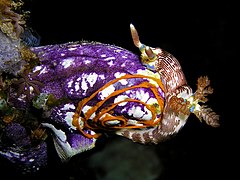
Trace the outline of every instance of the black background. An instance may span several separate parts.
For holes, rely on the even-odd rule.
[[[239,59],[237,55],[238,50],[237,29],[239,22],[237,5],[229,1],[205,2],[201,1],[192,3],[187,2],[161,1],[118,1],[102,2],[70,0],[66,1],[48,0],[27,0],[24,7],[31,12],[28,24],[41,36],[41,45],[56,44],[73,41],[88,40],[117,45],[139,54],[132,41],[128,24],[133,23],[138,31],[141,42],[152,47],[161,47],[174,55],[181,64],[189,85],[195,90],[198,76],[206,75],[210,78],[214,93],[210,95],[208,105],[220,115],[220,128],[214,128],[200,122],[194,115],[190,116],[187,123],[177,136],[167,142],[149,147],[156,151],[162,163],[162,172],[158,179],[210,179],[225,178],[230,179],[236,172],[235,168],[239,162],[237,156],[238,141],[234,139],[238,136],[238,132],[235,128],[239,120],[237,116],[238,111],[235,111],[234,106],[237,107],[238,88],[237,63]],[[111,141],[118,141],[119,137],[100,140],[94,150],[82,154],[75,158],[67,165],[61,164],[50,144],[49,166],[34,177],[39,179],[52,176],[57,179],[87,179],[94,178],[96,171],[88,167],[88,160],[95,153],[107,147]],[[121,166],[121,162],[115,162],[114,166]],[[14,176],[6,171],[7,176]],[[146,161],[152,160],[146,157]],[[139,180],[140,176],[135,178]],[[137,156],[144,156],[143,154]]]

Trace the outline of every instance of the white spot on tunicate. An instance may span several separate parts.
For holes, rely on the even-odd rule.
[[[124,62],[121,66],[121,67],[125,67],[126,65]]]
[[[146,102],[149,98],[149,93],[148,92],[144,92],[144,90],[138,90],[140,91],[136,91],[136,98],[142,101],[142,102]]]
[[[126,110],[126,108],[123,108],[121,111],[121,113],[124,113]]]
[[[72,123],[74,112],[68,112],[65,114],[65,118],[64,119],[67,124],[73,129],[76,129],[76,127],[72,125]]]
[[[33,72],[35,72],[42,69],[42,66],[36,66],[35,68],[34,66]]]
[[[122,58],[126,58],[128,57],[123,55]]]
[[[9,158],[14,156],[11,154],[12,151],[7,152],[1,151],[0,150],[0,154],[6,156],[4,157],[9,157]],[[20,154],[17,155],[20,156]]]
[[[75,91],[78,91],[80,88],[80,83],[79,82],[75,82]]]
[[[69,88],[72,87],[73,80],[72,80],[68,82],[68,86]]]
[[[72,47],[67,50],[71,51],[76,50],[78,48],[74,47]]]
[[[29,158],[29,162],[32,162],[36,159],[31,158],[30,160]]]
[[[31,94],[33,94],[34,90],[35,89],[31,86],[29,86],[30,95]]]
[[[116,78],[120,78],[125,75],[127,74],[125,73],[116,72],[114,75]],[[128,83],[129,82],[125,79],[122,79],[118,81],[123,85],[127,85]]]
[[[96,83],[98,75],[95,73],[90,73],[89,75],[85,74],[82,75],[81,89],[84,90],[83,94],[86,93],[86,92],[88,88],[88,82],[90,85],[90,87],[94,87],[92,86]]]
[[[92,86],[96,83],[98,75],[95,73],[90,73],[87,78],[87,81],[90,85],[90,87],[94,87]]]
[[[117,103],[126,99],[129,98],[127,95],[118,95],[120,96],[116,96],[118,97],[114,99],[114,103]],[[125,106],[127,103],[127,102],[123,102],[117,105],[121,106]]]
[[[90,64],[92,62],[89,60],[85,60],[84,63],[86,64]]]
[[[85,114],[88,110],[92,108],[91,106],[86,105],[82,108],[82,112]],[[95,111],[90,117],[90,119],[93,119],[96,115]]]
[[[131,90],[128,90],[124,92],[127,94],[131,94]]]
[[[45,67],[40,71],[39,75],[42,74],[44,74],[48,72],[46,67]]]
[[[60,109],[62,110],[66,110],[75,109],[75,106],[72,104],[65,104],[63,108]]]
[[[144,108],[145,113],[142,117],[143,120],[151,120],[152,118],[152,114],[150,110],[145,107]]]
[[[83,91],[83,95],[85,95],[87,90],[88,90],[88,86],[86,80],[87,76],[88,75],[84,74],[82,76],[81,88],[84,92]]]
[[[71,90],[70,88],[70,90],[69,94],[73,94],[74,93],[72,88]]]
[[[105,61],[114,60],[116,58],[114,57],[108,57],[104,59]]]
[[[72,87],[73,80],[72,80],[68,82],[68,88]]]
[[[17,99],[19,100],[17,101],[24,102],[26,100],[23,100],[27,97],[26,96],[25,94],[21,94]]]
[[[100,79],[103,79],[101,80],[105,79],[105,76],[104,75],[99,75]]]
[[[60,116],[62,116],[62,114],[59,110],[57,114]]]
[[[127,85],[128,83],[129,82],[125,79],[122,79],[118,81],[123,85]]]
[[[121,52],[123,50],[117,49],[116,48],[115,52]]]
[[[86,105],[82,108],[82,112],[85,113],[90,109],[93,107]]]
[[[106,57],[106,54],[101,54],[103,55],[99,55],[102,57]]]
[[[116,72],[114,75],[116,78],[119,78],[127,74],[125,73]]]
[[[111,61],[107,63],[110,67],[114,65],[113,61]]]
[[[101,99],[102,100],[109,96],[109,95],[115,91],[115,87],[112,85],[109,86],[103,90],[99,92],[99,95]]]
[[[68,59],[64,59],[62,63],[62,65],[65,69],[72,65],[74,63],[74,59],[72,58],[66,58]]]
[[[42,74],[47,73],[48,72],[46,67],[42,66],[37,66],[33,69],[33,73],[34,72],[40,71],[39,75]]]
[[[64,56],[65,56],[65,53],[62,53],[59,55]]]
[[[157,99],[153,98],[150,98],[146,103],[150,105],[152,105],[158,103]]]
[[[140,118],[146,113],[142,111],[140,106],[135,106],[137,107],[133,106],[130,110],[129,108],[128,114],[131,115],[136,118]]]
[[[15,156],[19,156],[20,155],[20,153],[12,151],[9,152]],[[25,155],[23,154],[21,154],[21,155]]]
[[[90,131],[91,136],[92,135],[93,135],[97,134],[93,131]],[[94,138],[94,140],[95,140],[95,139]]]

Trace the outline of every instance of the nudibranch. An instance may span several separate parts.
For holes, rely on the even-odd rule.
[[[79,102],[73,118],[73,125],[87,137],[92,138],[97,138],[99,134],[90,135],[83,132],[83,129],[89,129],[97,133],[101,129],[104,131],[114,131],[115,134],[128,138],[135,142],[144,143],[154,143],[156,144],[165,140],[176,134],[185,124],[190,114],[193,113],[202,121],[203,120],[208,124],[214,127],[219,126],[219,116],[206,105],[202,106],[198,103],[205,103],[207,100],[206,95],[213,93],[213,89],[210,86],[210,81],[207,76],[198,78],[198,90],[193,94],[191,87],[188,85],[180,64],[174,56],[160,48],[152,48],[141,43],[135,27],[131,24],[130,28],[134,44],[141,50],[141,63],[147,69],[138,69],[134,73],[128,74],[122,73],[117,76],[114,70],[109,74],[115,73],[116,78],[110,81],[93,93]],[[134,63],[127,66],[128,70],[133,68]],[[119,62],[119,66],[125,66],[124,62]],[[98,101],[92,104],[94,98],[98,98]],[[134,83],[132,83],[131,79],[134,79]],[[111,59],[116,59],[116,55],[115,57]]]
[[[207,76],[201,77],[198,80],[196,93],[193,93],[191,87],[187,83],[186,79],[179,62],[173,55],[164,50],[160,48],[153,48],[145,45],[140,42],[138,34],[134,26],[131,23],[130,27],[133,40],[136,47],[138,47],[141,52],[141,63],[154,73],[158,73],[162,82],[164,86],[164,106],[161,112],[162,114],[160,117],[159,123],[153,127],[150,127],[142,129],[122,129],[116,132],[119,135],[121,135],[140,143],[154,143],[156,144],[165,140],[178,133],[181,128],[185,125],[186,121],[191,113],[193,113],[198,117],[200,121],[204,120],[208,125],[215,127],[219,127],[219,116],[210,108],[205,105],[201,105],[198,103],[204,103],[208,100],[206,96],[213,93],[213,89],[208,85],[210,85],[210,81]]]
[[[38,87],[40,93],[37,97],[33,98],[33,104],[36,108],[43,109],[44,119],[42,125],[53,130],[54,134],[54,141],[59,154],[63,160],[68,159],[74,155],[94,147],[97,139],[101,134],[110,133],[125,137],[133,141],[145,144],[150,143],[156,144],[166,140],[176,134],[185,124],[190,114],[193,113],[201,120],[214,127],[219,125],[219,116],[210,108],[205,105],[199,105],[207,101],[206,95],[210,94],[214,91],[210,86],[210,81],[207,76],[198,78],[197,91],[193,93],[187,82],[179,62],[173,55],[159,48],[153,48],[146,46],[140,42],[137,32],[133,25],[129,25],[135,46],[141,50],[141,57],[123,48],[117,46],[95,42],[73,42],[62,44],[32,47],[31,51],[36,54],[39,59],[40,64],[33,69],[33,73],[38,72],[34,80],[43,83],[44,87]],[[49,99],[52,95],[56,102],[51,105]]]

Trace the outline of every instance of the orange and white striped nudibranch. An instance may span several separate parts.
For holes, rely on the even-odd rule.
[[[139,37],[137,31],[134,26],[130,23],[130,28],[134,44],[138,47],[141,52],[141,58],[142,64],[146,66],[151,71],[159,73],[162,83],[163,81],[165,92],[165,97],[164,108],[162,112],[162,116],[159,124],[154,127],[141,129],[122,129],[116,132],[117,134],[128,138],[135,142],[144,143],[142,144],[151,143],[158,143],[164,141],[168,139],[172,136],[178,133],[180,129],[184,126],[190,114],[190,113],[194,113],[200,120],[200,121],[204,120],[208,124],[214,127],[219,127],[219,116],[210,108],[205,105],[201,106],[198,102],[204,103],[208,100],[205,96],[212,93],[213,89],[209,86],[210,82],[207,76],[201,77],[198,80],[198,86],[197,91],[193,94],[191,87],[187,83],[186,79],[179,62],[173,55],[164,50],[160,48],[153,48],[145,45],[140,42]]]

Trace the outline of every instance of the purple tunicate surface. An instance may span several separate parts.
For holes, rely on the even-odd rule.
[[[138,56],[122,48],[110,45],[103,44],[99,43],[84,43],[76,44],[69,43],[61,45],[52,45],[40,47],[32,48],[32,51],[37,54],[43,66],[38,67],[42,71],[39,76],[39,80],[45,82],[45,88],[42,89],[42,92],[52,93],[60,98],[65,95],[72,99],[81,99],[91,94],[97,90],[106,83],[116,78],[115,73],[137,74],[138,70],[142,69],[142,70],[146,69],[140,63]],[[84,84],[82,82],[87,79],[85,78],[89,78],[93,81],[94,76],[97,76],[95,82],[86,81],[86,86],[90,87],[86,89],[83,88]],[[74,88],[74,84],[76,87],[78,82],[82,85],[77,91]]]
[[[41,71],[37,79],[46,85],[41,90],[41,92],[55,95],[56,98],[69,98],[75,105],[84,98],[91,96],[96,91],[107,83],[126,74],[134,75],[139,74],[149,75],[149,71],[140,62],[139,56],[125,49],[116,46],[93,42],[84,42],[80,43],[68,43],[60,45],[52,45],[32,48],[32,51],[37,54],[42,64],[34,69]],[[149,80],[141,78],[131,78],[127,79],[119,80],[98,93],[92,100],[88,102],[87,106],[92,106],[101,100],[103,100],[109,96],[113,92],[123,88],[130,87],[145,81],[148,82]],[[156,97],[150,89],[142,88],[136,88],[124,92],[114,97],[108,99],[106,103],[110,104],[114,102],[122,100],[122,98],[130,98],[140,100],[144,99],[145,102],[152,98]],[[139,106],[144,112],[143,105],[131,102],[127,104],[124,108],[119,106],[115,109],[117,113],[125,114],[128,110],[134,106]],[[158,88],[160,96],[164,97],[163,91]],[[106,104],[102,106],[103,108]]]

